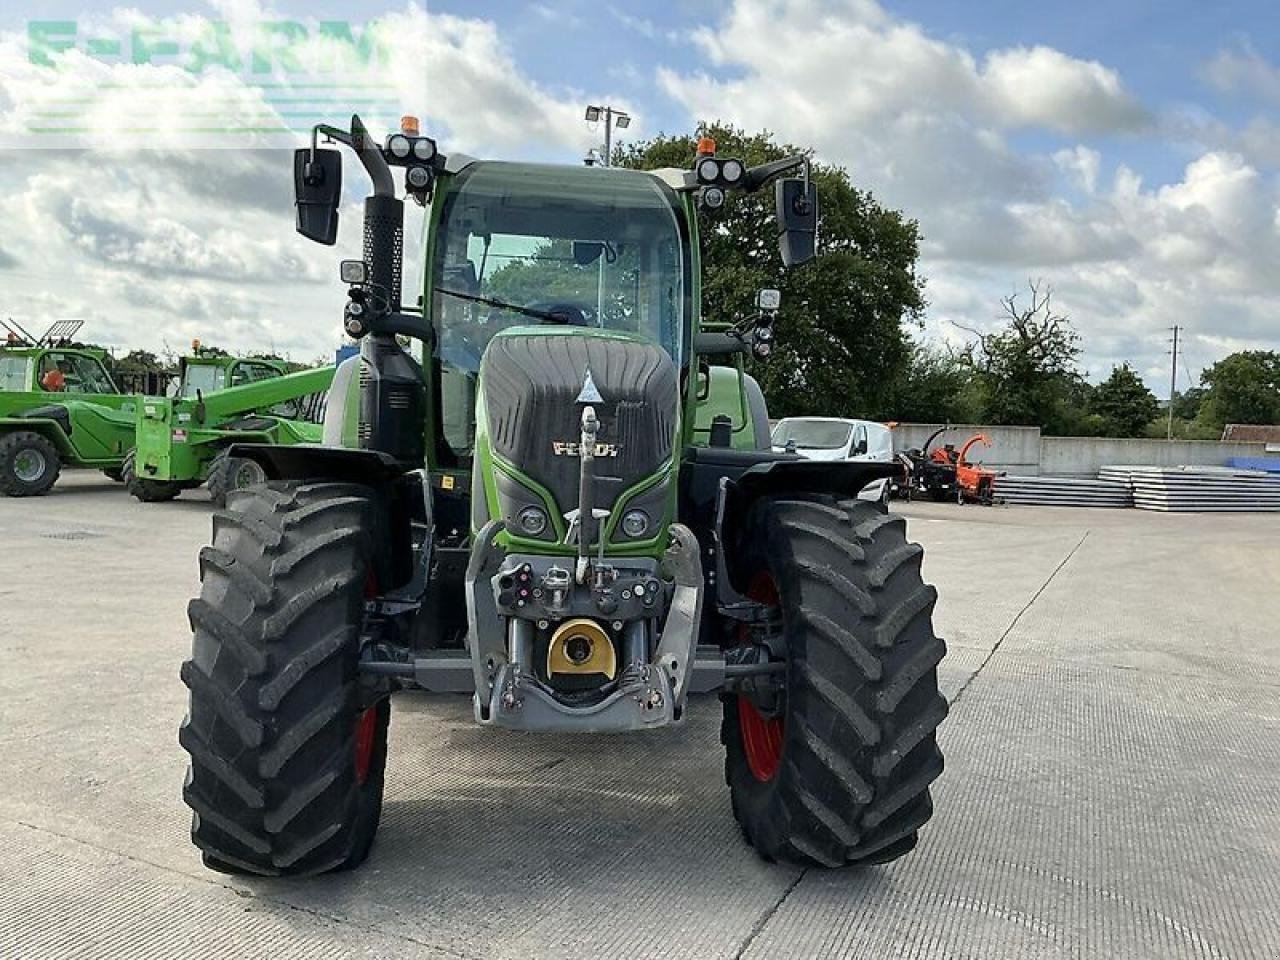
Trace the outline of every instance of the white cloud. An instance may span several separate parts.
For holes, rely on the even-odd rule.
[[[957,336],[950,320],[985,329],[998,323],[998,298],[1031,277],[1044,277],[1083,335],[1088,370],[1103,375],[1123,359],[1168,377],[1164,338],[1173,322],[1188,328],[1192,358],[1209,363],[1224,335],[1237,345],[1280,347],[1280,236],[1280,187],[1258,166],[1263,149],[1280,145],[1273,123],[1260,120],[1242,132],[1207,137],[1177,183],[1152,188],[1123,164],[1108,163],[1096,138],[1168,136],[1172,125],[1132,98],[1115,68],[1040,45],[990,51],[981,56],[889,13],[871,0],[735,0],[717,24],[698,35],[713,71],[658,71],[659,84],[697,119],[720,119],[816,148],[820,158],[846,167],[855,183],[919,220],[923,234],[922,272],[928,279],[929,331],[946,339]],[[1221,85],[1270,82],[1269,68],[1255,61],[1217,68]],[[1076,142],[1040,153],[1013,144],[1020,131],[1033,131],[1043,143],[1068,135]],[[1184,147],[1207,123],[1186,119],[1179,128]],[[1223,149],[1223,144],[1248,137],[1252,148]]]
[[[51,52],[52,65],[32,61],[24,34],[0,33],[0,213],[7,235],[0,257],[9,309],[37,326],[43,318],[78,317],[88,320],[85,336],[122,347],[178,345],[194,336],[238,350],[285,349],[306,360],[327,352],[339,341],[343,289],[336,281],[336,261],[359,253],[363,177],[350,162],[338,244],[332,249],[317,247],[294,233],[290,151],[313,121],[346,122],[354,99],[375,133],[398,121],[401,109],[416,112],[451,151],[494,153],[581,155],[596,138],[581,117],[581,103],[609,91],[547,90],[526,76],[493,22],[429,12],[412,3],[378,17],[367,38],[355,24],[350,40],[321,31],[315,20],[300,20],[306,33],[291,46],[262,48],[262,24],[278,17],[256,0],[214,0],[207,16],[189,14],[160,22],[125,7],[79,21],[76,35],[128,37],[135,28],[178,42],[181,55],[157,57],[153,63],[105,62],[77,49]],[[340,64],[361,68],[359,43],[367,39],[378,53],[376,74],[324,74],[335,82],[372,85],[316,91],[313,73]],[[225,28],[224,64],[203,70],[190,69],[192,50]],[[415,264],[421,211],[408,204],[406,262]],[[420,280],[414,264],[406,268],[406,298]],[[32,133],[51,126],[76,128],[73,134]],[[253,73],[255,49],[270,69]]]
[[[1214,88],[1223,93],[1242,93],[1280,103],[1280,66],[1271,63],[1250,46],[1246,45],[1238,49],[1221,51],[1202,68],[1202,76]]]
[[[1060,150],[1053,154],[1053,160],[1064,172],[1070,175],[1084,192],[1091,194],[1096,190],[1101,163],[1101,153],[1082,145],[1077,145],[1073,148]]]

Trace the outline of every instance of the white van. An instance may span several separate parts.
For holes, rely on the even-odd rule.
[[[793,452],[809,459],[825,461],[847,460],[889,462],[894,459],[891,429],[883,424],[864,420],[818,417],[795,417],[779,420],[772,432],[772,448],[778,452]],[[889,499],[889,480],[880,479],[865,487],[858,495],[859,499],[877,502],[886,507]]]

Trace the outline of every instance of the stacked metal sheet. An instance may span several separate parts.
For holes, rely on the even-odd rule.
[[[1168,512],[1263,512],[1280,511],[1280,477],[1264,471],[1202,466],[1165,468],[1144,466],[1105,466],[1100,469],[1100,479],[1125,482],[1132,488],[1133,505],[1140,509]]]
[[[994,491],[996,499],[1010,504],[1082,507],[1108,507],[1121,508],[1133,506],[1132,492],[1127,480],[1082,479],[1046,476],[1006,476],[996,478]]]

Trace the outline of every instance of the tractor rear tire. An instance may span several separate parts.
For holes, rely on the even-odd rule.
[[[749,514],[744,557],[753,597],[780,605],[788,657],[784,688],[772,705],[747,691],[725,694],[722,734],[733,811],[745,835],[763,857],[831,867],[890,862],[911,850],[933,810],[929,786],[944,770],[934,731],[947,713],[947,703],[937,689],[936,668],[947,650],[930,623],[937,592],[921,580],[922,548],[905,540],[905,521],[863,501],[816,498],[760,499]]]
[[[19,431],[0,436],[0,493],[12,497],[34,496],[44,494],[56,483],[61,469],[61,461],[56,446],[41,434],[30,431]]]
[[[214,543],[200,552],[201,594],[188,607],[194,635],[192,658],[183,664],[181,674],[190,691],[190,706],[178,740],[192,757],[183,797],[193,810],[192,837],[209,867],[225,872],[269,876],[314,874],[355,867],[368,855],[381,815],[390,700],[364,705],[358,699],[357,673],[366,589],[374,545],[368,489],[358,484],[273,482],[230,494],[227,510],[214,514]]]
[[[231,491],[245,488],[253,484],[265,482],[266,476],[261,467],[253,461],[229,455],[228,451],[222,450],[216,454],[210,463],[206,483],[207,488],[214,505],[220,508],[225,506],[227,497]]]
[[[145,503],[173,501],[182,491],[184,486],[179,481],[159,481],[138,477],[136,471],[136,449],[131,449],[126,455],[121,468],[121,476],[128,492],[138,500]]]

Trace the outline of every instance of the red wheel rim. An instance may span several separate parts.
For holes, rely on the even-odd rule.
[[[784,724],[782,717],[765,717],[747,696],[739,695],[737,699],[739,727],[744,751],[750,772],[759,782],[768,782],[774,778],[781,763],[783,748]],[[760,603],[777,604],[780,598],[774,578],[766,571],[760,571],[755,575],[746,593],[747,597]]]
[[[355,768],[356,780],[359,785],[364,785],[368,777],[372,760],[377,722],[377,706],[372,706],[363,711],[357,723],[355,738]]]

